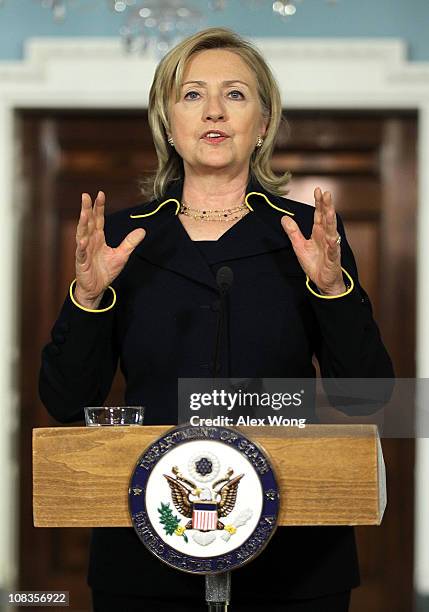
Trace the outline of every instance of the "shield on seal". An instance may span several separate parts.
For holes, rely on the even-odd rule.
[[[217,502],[193,502],[192,523],[192,528],[202,531],[207,531],[216,530],[218,519],[217,506]]]

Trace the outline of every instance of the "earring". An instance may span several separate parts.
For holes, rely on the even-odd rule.
[[[264,141],[263,140],[260,135],[259,137],[258,135],[258,141],[257,139],[256,147],[261,147]]]
[[[169,136],[168,141],[171,146],[174,146],[174,142],[172,137],[170,137]]]

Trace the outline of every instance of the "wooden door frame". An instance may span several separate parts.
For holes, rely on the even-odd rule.
[[[15,110],[22,108],[70,108],[71,99],[74,108],[147,109],[149,90],[157,63],[153,56],[129,57],[124,55],[119,39],[84,38],[42,38],[27,40],[24,61],[0,63],[0,202],[2,207],[3,241],[3,265],[0,270],[3,293],[10,298],[2,301],[0,323],[0,347],[3,357],[0,363],[0,382],[3,402],[2,427],[0,431],[0,505],[0,516],[10,516],[11,499],[15,504],[14,518],[19,516],[16,480],[19,473],[19,457],[15,442],[19,437],[21,399],[15,384],[15,372],[19,343],[19,284],[16,279],[21,250],[23,208],[26,200],[20,181],[20,152],[15,143]],[[406,58],[406,42],[398,39],[272,39],[253,39],[268,61],[280,85],[283,107],[287,109],[342,110],[406,109],[418,111],[418,168],[417,245],[418,261],[425,262],[429,254],[429,208],[425,204],[429,187],[429,62],[410,63]],[[429,323],[424,311],[427,294],[424,265],[417,265],[416,375],[423,377],[429,372]],[[7,574],[0,576],[0,583],[13,588],[17,578],[17,553],[18,521],[11,519],[0,524],[0,565]],[[417,547],[418,561],[417,568],[429,565],[428,553]],[[423,483],[423,475],[417,466],[416,495]],[[423,574],[416,576],[416,583],[429,587]],[[427,456],[429,451],[418,443],[418,456]],[[417,499],[418,505],[422,508],[422,499]]]

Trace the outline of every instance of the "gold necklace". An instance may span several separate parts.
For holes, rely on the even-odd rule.
[[[239,218],[250,211],[244,203],[232,208],[216,209],[196,209],[192,208],[183,200],[179,213],[192,217],[196,220],[207,220],[228,221]]]

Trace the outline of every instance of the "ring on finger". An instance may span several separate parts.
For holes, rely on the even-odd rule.
[[[335,244],[338,245],[341,243],[341,235],[338,235],[337,240],[336,238]]]

